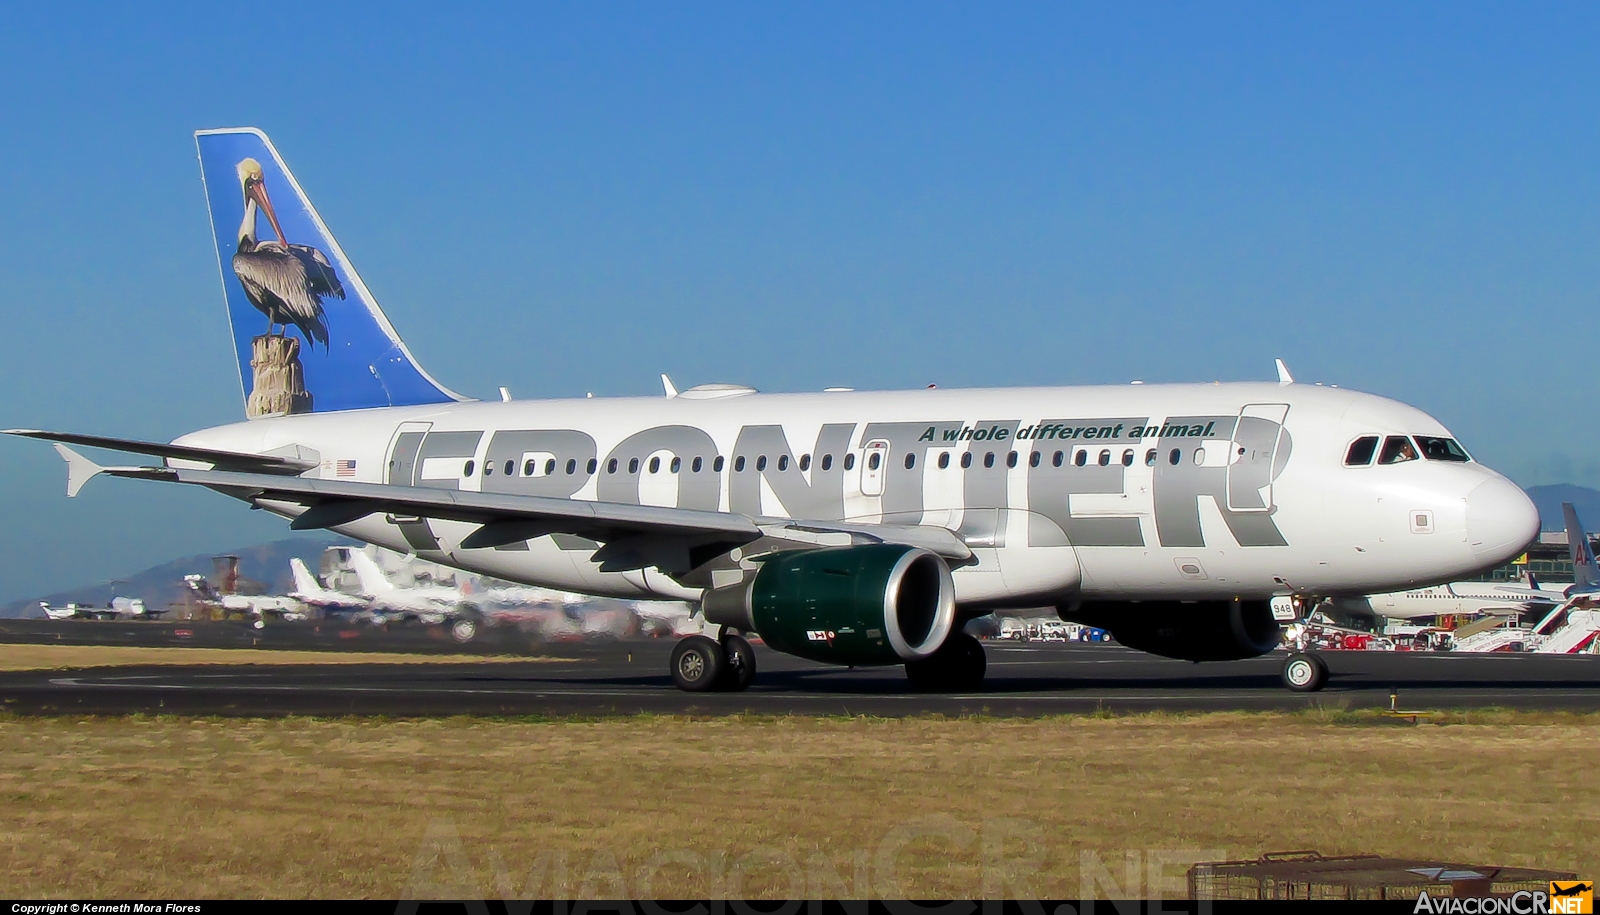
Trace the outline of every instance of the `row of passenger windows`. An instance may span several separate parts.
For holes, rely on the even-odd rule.
[[[1080,448],[1071,457],[1072,466],[1083,467],[1089,465],[1091,458],[1089,450]],[[521,465],[521,475],[527,477],[538,475],[541,468],[538,460],[528,459]],[[875,471],[881,467],[883,452],[874,450],[866,456],[866,470]],[[1100,467],[1113,464],[1114,455],[1111,449],[1102,449],[1093,462]],[[1136,458],[1135,449],[1124,449],[1119,458],[1121,466],[1132,466]],[[1063,467],[1067,462],[1067,452],[1057,450],[1049,459],[1052,467]],[[1166,454],[1169,465],[1180,465],[1183,459],[1183,449],[1173,448]],[[543,462],[543,476],[553,476],[557,473],[558,461],[550,457]],[[976,457],[971,451],[960,453],[959,465],[962,469],[971,468]],[[1147,466],[1157,465],[1159,457],[1158,449],[1147,449],[1142,462]],[[689,463],[689,472],[698,473],[704,470],[706,463],[704,457],[696,456]],[[669,473],[679,473],[683,467],[683,459],[674,455],[666,465]],[[647,469],[650,474],[660,473],[663,463],[658,455],[648,460]],[[792,463],[801,471],[811,470],[812,456],[807,454]],[[1028,466],[1038,468],[1044,460],[1044,452],[1029,452]],[[952,454],[946,451],[939,454],[936,464],[939,469],[949,469]],[[835,461],[832,454],[824,454],[817,463],[823,471],[831,470]],[[1006,468],[1018,467],[1019,452],[1011,451],[1003,457]],[[515,476],[519,469],[515,460],[506,460],[503,465],[504,476]],[[994,468],[998,453],[986,452],[981,459],[982,467]],[[857,458],[852,452],[843,455],[842,466],[846,471],[854,469]],[[787,454],[776,459],[776,470],[783,472],[790,469],[791,459]],[[710,461],[712,472],[721,473],[725,467],[725,458],[719,455]],[[755,471],[762,472],[768,468],[768,457],[762,454],[754,459]],[[733,462],[733,472],[745,472],[747,464],[746,456],[737,456]],[[606,473],[615,475],[621,466],[618,458],[610,458],[606,464]],[[626,466],[628,474],[637,474],[640,470],[640,458],[630,458]],[[903,464],[908,471],[916,466],[917,454],[907,452]],[[570,475],[577,473],[578,461],[570,458],[564,465],[565,474]],[[468,459],[463,466],[463,476],[472,476],[476,470],[476,462]],[[1205,448],[1195,448],[1192,457],[1193,463],[1204,464]],[[592,476],[598,469],[598,459],[589,458],[585,471]],[[493,464],[485,462],[482,475],[491,476],[497,472]]]
[[[1346,466],[1367,466],[1372,464],[1375,454],[1379,465],[1397,464],[1415,460],[1424,457],[1430,460],[1452,462],[1469,462],[1470,457],[1455,440],[1446,437],[1390,435],[1383,438],[1381,453],[1379,449],[1380,436],[1364,436],[1356,439],[1349,446],[1345,459]]]

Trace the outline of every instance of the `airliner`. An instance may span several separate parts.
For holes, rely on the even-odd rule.
[[[1588,539],[1572,503],[1562,503],[1570,558],[1574,568],[1575,581],[1570,584],[1540,584],[1529,572],[1521,582],[1489,582],[1471,581],[1453,582],[1404,591],[1370,595],[1364,598],[1334,599],[1327,605],[1337,613],[1370,618],[1413,619],[1452,615],[1487,614],[1516,617],[1531,613],[1543,614],[1572,597],[1600,590],[1600,571]]]
[[[764,393],[737,383],[706,384],[647,397],[474,401],[443,387],[414,359],[268,138],[256,128],[204,130],[195,134],[244,397],[245,420],[159,443],[28,429],[11,433],[51,441],[67,462],[69,497],[97,474],[202,486],[289,519],[291,529],[324,529],[456,568],[521,583],[612,598],[683,600],[699,607],[706,633],[681,639],[668,662],[672,681],[687,691],[747,689],[756,675],[751,633],[773,650],[836,665],[902,665],[913,689],[955,691],[979,688],[985,671],[984,649],[962,624],[996,609],[1053,606],[1062,619],[1105,629],[1128,647],[1193,662],[1256,657],[1279,647],[1272,597],[1356,596],[1466,578],[1518,555],[1538,532],[1538,512],[1517,485],[1473,459],[1438,420],[1405,403],[1344,388],[1296,383],[1282,367],[1277,382]],[[1327,673],[1316,657],[1290,657],[1283,671],[1291,689],[1319,688]],[[72,446],[104,448],[162,459],[154,466],[101,466]]]

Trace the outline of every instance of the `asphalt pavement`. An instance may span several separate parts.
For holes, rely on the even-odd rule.
[[[892,716],[923,714],[1024,716],[1109,711],[1340,708],[1460,709],[1489,707],[1586,710],[1600,708],[1600,657],[1517,654],[1455,655],[1444,653],[1326,652],[1331,674],[1327,688],[1316,694],[1292,693],[1281,685],[1279,653],[1245,661],[1199,664],[1161,659],[1110,644],[987,642],[989,672],[981,690],[929,695],[910,690],[901,668],[833,668],[757,648],[759,675],[747,693],[688,694],[673,688],[667,673],[670,639],[573,644],[551,647],[543,661],[511,662],[152,666],[0,673],[0,709],[15,714],[362,715],[412,716],[465,715],[601,716],[639,713],[857,715]]]

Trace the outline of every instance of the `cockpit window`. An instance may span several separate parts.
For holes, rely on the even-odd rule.
[[[1379,462],[1385,465],[1417,460],[1419,456],[1415,447],[1409,438],[1405,436],[1387,436],[1384,442]]]
[[[1458,443],[1451,438],[1424,436],[1415,436],[1416,443],[1420,446],[1423,456],[1430,460],[1457,462],[1470,462],[1470,457]]]
[[[1349,447],[1344,463],[1348,466],[1365,466],[1370,464],[1376,452],[1379,439],[1375,436],[1365,436],[1355,440]]]

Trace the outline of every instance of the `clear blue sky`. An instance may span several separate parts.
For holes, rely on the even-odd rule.
[[[1279,355],[1299,376],[1396,396],[1433,412],[1481,458],[1522,482],[1600,483],[1600,439],[1592,404],[1600,176],[1600,6],[1547,4],[965,5],[578,4],[451,9],[389,5],[5,5],[0,22],[0,311],[7,321],[0,423],[162,439],[243,416],[191,133],[197,127],[255,125],[268,131],[417,357],[447,385],[483,397],[505,383],[519,396],[654,393],[662,370],[682,385],[735,380],[770,390],[1269,378]],[[274,538],[286,525],[218,496],[126,481],[95,481],[77,501],[63,498],[63,469],[48,445],[0,441],[0,599],[127,573],[164,558]]]

